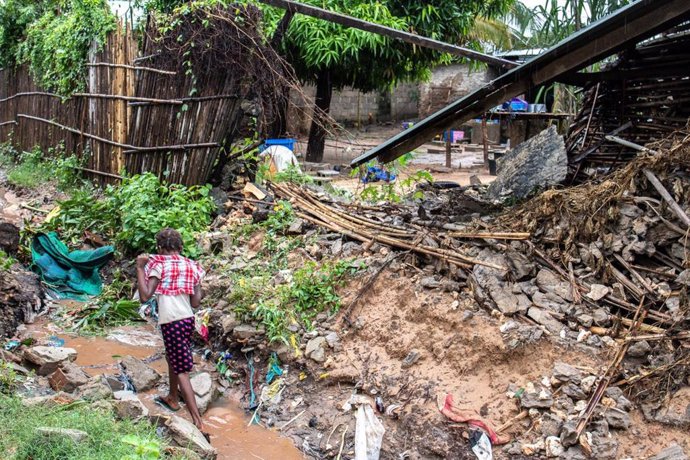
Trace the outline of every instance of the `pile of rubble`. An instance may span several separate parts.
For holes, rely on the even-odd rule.
[[[627,430],[631,427],[630,411],[633,405],[618,387],[608,388],[584,435],[583,442],[584,448],[578,443],[577,426],[580,414],[586,409],[588,401],[595,388],[598,378],[593,369],[578,368],[558,361],[554,366],[552,377],[545,376],[540,382],[528,382],[524,388],[511,388],[508,393],[509,397],[519,399],[520,406],[524,409],[527,421],[526,434],[521,441],[508,446],[507,452],[512,454],[545,455],[550,458],[583,459],[592,457],[603,459],[617,458],[617,441],[610,436],[611,430]]]
[[[353,303],[369,288],[382,270],[400,262],[419,271],[420,285],[472,296],[502,322],[501,331],[508,348],[518,348],[551,335],[557,341],[593,349],[611,349],[618,357],[601,369],[582,369],[558,363],[552,377],[512,390],[524,410],[530,435],[508,449],[512,453],[578,459],[592,454],[599,458],[616,458],[617,445],[610,432],[629,429],[631,401],[644,401],[641,407],[647,420],[681,426],[690,425],[686,414],[668,409],[674,395],[690,386],[690,311],[686,302],[690,276],[687,237],[690,226],[690,177],[684,172],[690,169],[690,138],[677,136],[655,147],[659,155],[643,155],[601,182],[560,190],[549,190],[499,215],[485,215],[497,211],[476,187],[437,194],[429,193],[419,208],[387,205],[380,207],[344,203],[318,190],[281,184],[271,189],[277,198],[289,199],[301,222],[291,230],[317,239],[305,257],[338,256],[342,247],[372,263],[368,279],[363,281]],[[303,338],[302,349],[312,361],[326,363],[334,331],[325,316],[314,334]],[[223,332],[237,336],[238,323]]]

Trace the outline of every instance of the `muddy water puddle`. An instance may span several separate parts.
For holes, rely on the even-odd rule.
[[[204,431],[210,435],[212,446],[218,450],[218,460],[302,460],[306,457],[295,447],[290,439],[281,436],[278,432],[256,425],[248,426],[250,418],[238,405],[237,401],[224,397],[213,403],[202,417],[204,424]],[[140,398],[151,414],[170,415],[169,411],[164,410],[153,401],[156,394],[153,390],[140,395]],[[192,421],[185,407],[183,403],[176,415]]]
[[[75,362],[91,375],[100,375],[106,373],[118,373],[117,364],[118,360],[125,356],[132,356],[144,360],[150,366],[160,373],[167,372],[167,365],[161,352],[163,347],[150,347],[130,345],[114,340],[102,337],[76,337],[65,339],[65,346],[75,349],[78,353],[77,358]]]
[[[249,418],[237,406],[236,402],[226,399],[221,399],[212,405],[204,416],[207,430],[211,436],[212,444],[219,450],[219,458],[236,459],[261,459],[300,460],[304,458],[289,439],[281,437],[278,433],[259,426],[247,426]]]

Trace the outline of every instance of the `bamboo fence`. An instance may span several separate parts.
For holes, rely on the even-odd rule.
[[[67,152],[73,152],[84,159],[82,171],[103,183],[116,181],[121,173],[135,174],[149,171],[170,182],[192,185],[207,183],[224,141],[230,142],[242,118],[241,103],[249,89],[242,82],[242,78],[230,70],[221,75],[205,75],[198,77],[199,94],[189,97],[192,87],[189,78],[179,79],[178,69],[166,69],[163,62],[157,67],[150,62],[134,65],[139,55],[137,40],[126,26],[122,25],[109,35],[102,49],[94,47],[90,50],[86,90],[64,99],[37,86],[33,81],[26,67],[0,70],[0,142],[11,140],[20,150],[27,151],[39,146],[44,152],[63,143]]]

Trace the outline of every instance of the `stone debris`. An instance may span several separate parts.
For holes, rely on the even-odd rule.
[[[89,383],[90,376],[83,371],[79,366],[69,361],[66,361],[61,363],[59,368],[49,376],[50,387],[57,391],[73,392],[79,387]]]
[[[78,392],[79,398],[92,402],[109,399],[113,397],[113,391],[104,376],[98,376],[92,378],[87,384],[80,387]]]
[[[316,337],[308,341],[306,348],[305,355],[309,358],[319,363],[322,363],[326,361],[326,355],[325,348],[327,344],[327,341],[325,337]]]
[[[201,414],[206,412],[213,401],[218,398],[219,392],[217,386],[213,380],[212,376],[206,372],[198,373],[191,376],[191,383],[194,390],[197,405]]]
[[[44,346],[36,346],[26,350],[23,356],[25,361],[36,368],[36,374],[44,376],[50,375],[58,369],[59,365],[66,361],[74,361],[77,356],[77,351],[71,348]]]
[[[527,382],[520,392],[515,387],[506,394],[510,397],[519,397],[521,407],[529,410],[529,415],[538,429],[532,430],[521,446],[524,455],[536,455],[542,452],[549,458],[583,459],[587,458],[576,435],[576,428],[580,415],[588,403],[592,389],[598,377],[565,362],[555,362],[551,376],[544,376],[540,382]],[[609,435],[611,430],[628,430],[631,426],[631,419],[628,412],[633,407],[618,387],[608,387],[604,400],[585,429],[583,438],[595,454],[595,458],[615,459],[618,451],[618,442]]]
[[[649,458],[649,460],[689,460],[689,458],[684,451],[679,445],[674,443],[657,454]]]
[[[169,429],[172,438],[180,447],[184,447],[192,450],[201,456],[204,460],[214,460],[217,456],[217,452],[205,438],[201,432],[190,422],[178,416],[173,415],[165,422],[165,426]]]
[[[76,443],[80,443],[84,441],[88,438],[88,434],[86,432],[74,429],[59,428],[47,427],[38,427],[36,430],[37,433],[47,438],[62,438],[67,439]]]
[[[127,376],[128,376],[137,392],[143,392],[155,387],[161,378],[160,374],[141,360],[130,356],[125,356],[120,362],[121,367]]]
[[[416,350],[411,350],[404,359],[402,363],[402,368],[408,368],[414,365],[422,356],[420,351]]]
[[[554,366],[553,373],[553,377],[561,382],[571,382],[576,384],[580,384],[582,380],[583,376],[583,372],[571,365],[561,362],[557,362]]]
[[[545,452],[547,457],[552,458],[561,458],[564,452],[564,450],[559,437],[555,436],[550,436],[545,439]]]
[[[558,184],[565,179],[567,172],[567,157],[563,137],[558,134],[556,127],[553,125],[538,135],[515,147],[505,156],[499,160],[497,179],[490,184],[487,192],[489,196],[495,199],[507,196],[519,198],[524,198],[538,190],[548,188]]]
[[[143,404],[137,395],[130,391],[122,391],[114,393],[115,401],[113,407],[116,414],[120,419],[124,419],[139,420],[148,416],[149,412],[148,408]]]

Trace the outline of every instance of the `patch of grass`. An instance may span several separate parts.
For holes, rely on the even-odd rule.
[[[0,167],[7,169],[7,181],[16,186],[33,189],[51,182],[56,182],[59,190],[68,191],[86,185],[85,181],[80,177],[75,168],[79,166],[80,162],[75,155],[67,155],[62,145],[44,152],[38,147],[28,152],[19,153],[15,150],[10,141],[0,145]]]
[[[8,174],[8,182],[14,185],[27,188],[34,188],[43,183],[50,182],[52,178],[51,171],[48,165],[42,160],[42,153],[40,149],[34,148],[32,151],[23,153],[19,155],[17,164],[11,167]]]
[[[11,268],[17,261],[16,259],[2,250],[0,250],[0,271],[7,271],[11,269]]]
[[[132,438],[126,436],[133,435],[142,443],[162,444],[156,435],[155,427],[145,422],[117,421],[111,413],[97,411],[86,405],[74,405],[62,408],[47,409],[43,407],[24,407],[18,397],[0,395],[0,450],[4,459],[11,460],[39,459],[44,460],[120,460],[124,458],[139,458],[130,456],[136,451],[131,444],[126,442]],[[45,437],[36,432],[37,427],[46,427],[76,429],[88,433],[88,438],[80,443],[55,437]]]

